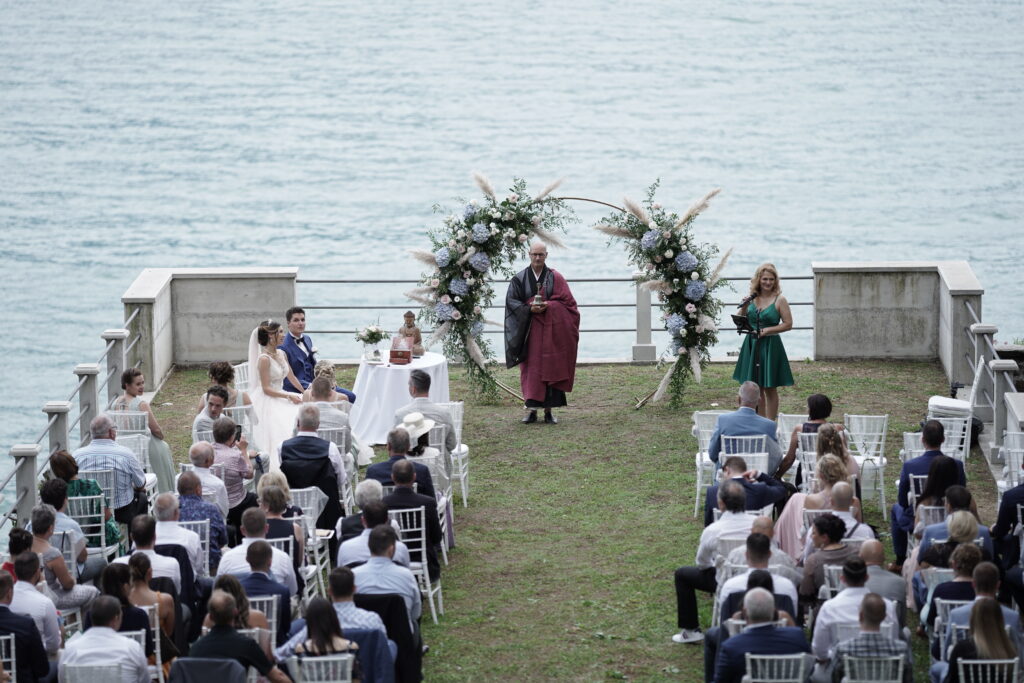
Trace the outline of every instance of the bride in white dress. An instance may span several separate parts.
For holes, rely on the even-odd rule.
[[[283,390],[283,380],[287,377],[293,386],[301,386],[291,369],[284,352],[276,347],[283,341],[284,332],[280,323],[268,320],[260,323],[250,336],[248,352],[249,367],[255,371],[255,381],[251,381],[249,392],[256,419],[253,426],[255,440],[269,456],[271,470],[278,470],[280,466],[278,448],[282,441],[291,438],[295,425],[298,407],[301,402],[301,395]]]

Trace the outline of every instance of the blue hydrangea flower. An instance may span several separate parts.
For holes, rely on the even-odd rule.
[[[661,233],[657,230],[652,229],[644,233],[640,241],[642,249],[649,250],[654,249],[657,245],[658,240]]]
[[[454,308],[451,304],[437,303],[434,308],[434,311],[439,321],[446,321],[451,319]]]
[[[490,237],[490,229],[486,224],[478,222],[472,226],[472,238],[475,243],[485,243]]]
[[[686,321],[684,317],[677,313],[673,313],[666,318],[666,329],[674,336],[679,336],[681,331],[686,325]]]
[[[453,278],[448,284],[448,290],[451,294],[463,296],[469,293],[469,287],[465,280],[461,278]]]
[[[471,204],[467,204],[464,209],[463,218],[468,219],[474,215],[477,211],[478,207]]]
[[[684,251],[676,256],[675,261],[676,268],[681,271],[692,271],[697,266],[698,262],[697,258],[688,251]]]
[[[479,337],[482,333],[484,329],[484,322],[479,321],[472,323],[470,330],[471,335],[475,337]]]
[[[451,256],[448,247],[442,247],[433,254],[438,267],[443,268],[449,264],[451,260]]]
[[[490,268],[490,260],[487,254],[483,252],[476,252],[468,259],[469,265],[479,272],[484,273]]]
[[[686,298],[692,301],[698,301],[704,297],[707,291],[707,288],[704,282],[699,280],[697,281],[691,281],[688,285],[687,283],[685,294]]]

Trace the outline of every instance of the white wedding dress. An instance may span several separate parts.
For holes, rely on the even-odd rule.
[[[262,356],[269,359],[270,386],[274,389],[283,391],[283,380],[287,377],[289,366],[283,351],[277,349],[274,357],[260,350],[257,340],[257,333],[254,329],[250,339],[248,359],[252,378],[249,390],[252,406],[256,419],[252,427],[254,439],[262,448],[262,452],[269,457],[269,470],[275,471],[280,469],[279,448],[281,442],[292,437],[296,422],[299,406],[286,398],[270,396],[264,393],[259,377],[258,362]]]

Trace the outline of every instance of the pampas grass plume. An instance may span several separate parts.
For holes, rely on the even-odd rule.
[[[627,239],[632,238],[632,234],[626,229],[615,226],[603,224],[599,224],[593,228],[603,233],[616,238]]]
[[[565,244],[554,234],[546,230],[539,227],[534,227],[533,231],[537,237],[551,247],[560,248],[565,248]]]
[[[423,295],[419,293],[415,290],[412,291],[406,292],[405,291],[404,295],[411,300],[416,302],[424,306],[434,306],[434,301]]]
[[[446,336],[451,328],[451,322],[446,322],[436,329],[427,341],[423,344],[424,348],[429,348]]]
[[[702,379],[701,368],[700,355],[698,350],[693,348],[688,348],[688,353],[690,360],[691,370],[693,374],[694,378],[697,383],[701,383]]]
[[[733,247],[730,247],[723,256],[709,278],[707,286],[712,287],[717,283],[726,264],[733,251]]]
[[[709,192],[702,198],[693,204],[680,220],[675,224],[674,229],[677,229],[686,224],[702,212],[708,208],[711,199],[721,192],[721,188],[716,188]]]
[[[437,263],[433,253],[422,249],[408,249],[408,253],[414,258],[428,265],[437,268]]]
[[[676,365],[679,361],[679,357],[677,357],[675,361],[671,364],[666,373],[660,382],[653,396],[652,401],[657,402],[663,398],[669,386],[673,372],[675,371]]]
[[[480,348],[473,338],[467,336],[465,340],[467,349],[472,360],[483,370],[485,370],[486,361]]]
[[[493,186],[486,176],[479,172],[474,172],[473,177],[476,183],[483,193],[492,200],[495,200],[495,192]]]
[[[542,200],[552,193],[556,189],[561,185],[565,178],[560,178],[548,184],[532,201],[538,201]]]
[[[645,225],[649,224],[649,219],[643,208],[628,197],[624,197],[623,202],[626,209]]]

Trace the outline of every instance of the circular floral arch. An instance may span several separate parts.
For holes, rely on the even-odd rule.
[[[615,209],[594,228],[609,236],[609,242],[623,241],[629,262],[639,269],[638,286],[657,293],[671,342],[661,359],[670,365],[657,389],[646,398],[657,401],[670,392],[673,406],[678,404],[689,376],[700,382],[701,369],[709,360],[709,350],[717,341],[716,318],[723,304],[712,293],[726,283],[719,277],[729,253],[712,265],[719,251],[716,245],[700,245],[692,239],[691,224],[720,190],[715,189],[693,204],[683,216],[668,212],[653,200],[658,183],[653,184],[640,204],[624,198],[625,208],[583,197],[551,197],[561,180],[551,183],[533,198],[527,193],[525,180],[515,179],[507,195],[499,198],[489,180],[477,172],[474,177],[484,196],[482,200],[470,200],[460,212],[447,215],[441,227],[428,232],[432,250],[411,250],[412,255],[432,268],[421,277],[420,286],[405,295],[422,305],[420,319],[434,327],[434,332],[424,343],[425,348],[442,341],[446,356],[463,360],[473,386],[485,395],[495,395],[499,388],[519,397],[515,391],[498,381],[488,367],[494,360],[494,352],[482,333],[487,323],[502,328],[503,323],[486,319],[484,315],[494,298],[491,274],[514,275],[511,263],[527,254],[530,241],[537,239],[555,248],[564,246],[558,235],[575,219],[567,201],[591,201]]]

